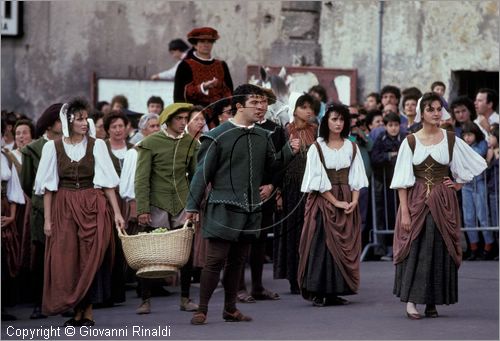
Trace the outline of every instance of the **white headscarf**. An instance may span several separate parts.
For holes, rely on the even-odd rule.
[[[69,137],[69,130],[67,116],[67,112],[69,105],[68,103],[64,103],[59,113],[59,117],[62,125],[62,130],[64,138],[65,137]],[[89,129],[88,132],[89,136],[95,138],[96,134],[96,130],[94,122],[92,119],[88,118],[87,120]],[[74,119],[74,114],[72,114],[70,118],[70,123],[72,123]]]
[[[423,97],[420,97],[420,98],[417,103],[416,111],[415,122],[417,123],[421,121],[421,115],[420,104]],[[442,110],[441,111],[442,113],[441,120],[446,120],[450,118],[451,117],[447,110],[446,110],[444,106],[442,106]]]

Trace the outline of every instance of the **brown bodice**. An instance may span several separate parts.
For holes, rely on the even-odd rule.
[[[449,165],[442,165],[436,161],[429,155],[420,165],[413,165],[414,174],[416,181],[425,183],[427,187],[426,195],[428,196],[432,189],[437,184],[442,183],[445,177],[449,177],[450,173]],[[453,154],[453,149],[455,141],[455,136],[453,132],[447,132],[447,136],[449,159],[450,164],[451,162]],[[415,136],[411,133],[407,138],[410,149],[414,152],[416,143]]]
[[[87,145],[85,154],[81,160],[77,162],[70,159],[65,152],[62,139],[59,139],[54,142],[56,151],[59,180],[59,188],[79,189],[88,188],[93,188],[93,184],[95,161],[93,153],[94,143],[95,145],[95,139],[87,136]]]
[[[116,172],[120,177],[123,164],[123,160],[121,160],[118,158],[113,154],[111,145],[109,140],[108,138],[105,142],[108,149],[109,154]],[[126,144],[127,150],[133,148],[134,146],[135,145],[128,143],[130,142],[126,142]]]
[[[326,166],[323,153],[321,148],[318,142],[314,142],[315,146],[317,149],[323,166],[328,176],[331,185],[348,185],[348,179],[350,167],[343,168],[338,170],[332,169],[328,169]],[[351,162],[351,166],[356,154],[356,145],[351,141],[353,149],[353,153]]]
[[[440,164],[436,161],[429,155],[421,164],[413,166],[414,176],[415,174],[416,181],[424,182],[427,187],[427,196],[434,186],[439,183],[443,182],[444,178],[449,176],[449,166]]]

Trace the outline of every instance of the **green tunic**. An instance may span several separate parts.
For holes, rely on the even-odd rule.
[[[249,129],[235,126],[232,122],[226,122],[201,137],[201,145],[198,157],[199,161],[190,188],[190,193],[186,209],[192,212],[199,211],[204,192],[208,185],[212,186],[209,195],[203,223],[203,237],[208,238],[216,238],[233,241],[258,237],[260,225],[262,206],[259,190],[265,171],[275,172],[280,170],[290,162],[293,156],[290,146],[288,142],[280,152],[276,153],[269,132],[258,126]]]
[[[181,139],[174,139],[167,136],[162,130],[143,139],[137,147],[138,156],[135,179],[135,187],[137,214],[150,213],[150,206],[154,206],[164,210],[173,215],[177,215],[185,206],[189,191],[189,180],[194,173],[197,161],[196,157],[199,149],[199,142],[193,139],[189,134],[185,134]]]
[[[32,199],[32,210],[30,215],[31,235],[31,240],[38,242],[45,243],[45,235],[43,231],[44,221],[44,213],[43,196],[34,195],[34,183],[39,164],[41,157],[43,147],[47,141],[43,136],[21,149],[22,157],[22,165],[20,179],[21,185],[25,194]]]

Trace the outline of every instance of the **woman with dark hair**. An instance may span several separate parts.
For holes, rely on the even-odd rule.
[[[113,164],[115,170],[120,178],[125,157],[128,150],[134,147],[131,143],[127,142],[127,126],[129,122],[127,115],[121,111],[112,111],[104,117],[104,129],[109,138],[105,140],[109,155]],[[105,291],[110,290],[111,297],[104,296],[103,306],[111,306],[115,303],[120,303],[126,300],[125,290],[126,272],[126,264],[120,240],[116,231],[114,231],[114,241],[116,245],[113,268],[111,274],[111,288],[104,288]],[[130,210],[130,204],[119,195],[119,188],[116,186],[116,195],[121,214],[126,221],[128,221]]]
[[[422,129],[416,133],[408,135],[400,147],[395,167],[391,188],[398,189],[400,204],[397,215],[394,234],[394,263],[396,267],[393,293],[406,303],[406,312],[409,319],[421,319],[420,315],[416,308],[416,304],[426,304],[425,315],[429,317],[438,317],[436,305],[457,303],[458,297],[458,280],[457,271],[462,260],[460,211],[456,193],[464,183],[472,180],[474,176],[480,174],[486,167],[486,162],[462,140],[451,133],[439,128],[440,119],[446,119],[450,116],[444,109],[440,95],[426,92],[417,104],[416,122],[422,121]],[[449,177],[450,171],[455,181]]]
[[[361,250],[361,219],[358,204],[359,190],[369,185],[360,151],[356,144],[348,139],[350,128],[350,115],[347,107],[337,104],[329,105],[320,125],[319,136],[307,153],[307,162],[300,191],[308,193],[302,235],[299,248],[300,258],[298,273],[299,285],[304,298],[312,301],[314,306],[337,305],[347,305],[348,301],[338,296],[356,294],[359,284],[359,266]]]
[[[291,123],[287,124],[285,129],[289,140],[296,139],[300,139],[300,151],[290,163],[286,169],[283,179],[283,184],[281,193],[282,197],[283,216],[286,218],[282,224],[281,229],[276,236],[277,240],[277,245],[275,249],[274,266],[274,278],[287,278],[290,284],[290,289],[292,294],[300,294],[300,289],[297,280],[297,272],[299,259],[299,255],[298,251],[304,216],[305,200],[304,194],[300,191],[302,179],[306,164],[306,155],[308,147],[315,141],[317,134],[317,126],[310,121],[314,117],[315,100],[311,95],[305,94],[291,93],[289,103],[293,119]]]
[[[109,254],[113,248],[112,236],[113,220],[117,228],[124,229],[124,221],[119,209],[114,189],[119,184],[119,178],[114,170],[104,142],[91,136],[95,134],[92,121],[88,119],[89,106],[86,101],[78,98],[62,106],[60,114],[64,138],[48,142],[44,145],[35,183],[35,194],[44,196],[44,232],[47,237],[45,259],[45,273],[42,309],[44,314],[53,315],[75,308],[75,316],[64,323],[65,325],[80,326],[94,326],[92,307],[98,293],[98,283],[102,281],[101,275],[110,269],[97,270],[110,263]]]
[[[18,273],[20,265],[19,260],[20,247],[18,229],[16,225],[16,214],[18,206],[25,204],[25,200],[16,169],[14,165],[5,154],[4,150],[1,151],[1,164],[0,168],[1,174],[1,239],[2,299],[2,321],[14,320],[17,318],[5,311],[4,304],[9,302],[11,291],[14,287],[13,280]],[[6,126],[4,119],[2,117],[1,124],[1,134],[3,139]]]

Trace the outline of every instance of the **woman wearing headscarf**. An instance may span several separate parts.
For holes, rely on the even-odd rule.
[[[286,168],[283,178],[283,182],[281,194],[282,198],[283,214],[284,220],[282,224],[281,229],[276,236],[278,244],[275,249],[274,266],[274,278],[287,278],[290,284],[290,290],[292,294],[300,294],[300,289],[297,280],[297,274],[299,258],[298,251],[304,216],[306,197],[301,191],[301,185],[306,165],[306,154],[310,145],[313,144],[317,136],[317,125],[312,123],[315,119],[315,114],[319,108],[315,100],[311,95],[305,94],[291,93],[289,103],[290,113],[293,118],[292,122],[286,125],[285,129],[289,140],[296,139],[300,139],[300,151]]]
[[[422,121],[422,129],[416,133],[408,135],[401,145],[396,162],[391,188],[397,189],[400,201],[394,233],[394,263],[396,267],[394,288],[393,292],[402,302],[406,302],[406,314],[409,319],[420,319],[421,316],[416,308],[416,304],[426,304],[425,317],[438,317],[436,305],[453,304],[458,301],[458,271],[462,258],[462,251],[460,241],[460,208],[458,204],[456,193],[465,182],[469,182],[486,168],[485,160],[452,132],[447,132],[439,127],[440,119],[448,119],[449,115],[443,107],[442,99],[437,94],[427,93],[418,101],[417,108],[416,122]],[[450,178],[450,172],[454,179]]]
[[[114,188],[119,184],[119,178],[114,169],[104,141],[94,138],[93,121],[88,120],[89,107],[87,101],[80,99],[73,99],[70,103],[62,105],[60,116],[64,138],[53,141],[49,141],[44,145],[35,183],[35,194],[44,196],[44,232],[47,237],[46,246],[44,288],[42,308],[43,314],[54,315],[74,307],[75,316],[67,321],[64,325],[79,326],[94,326],[92,306],[97,294],[97,283],[100,279],[96,275],[101,266],[111,264],[107,256],[112,255],[113,249],[112,237],[113,217],[116,228],[124,229],[124,222],[118,206]]]

